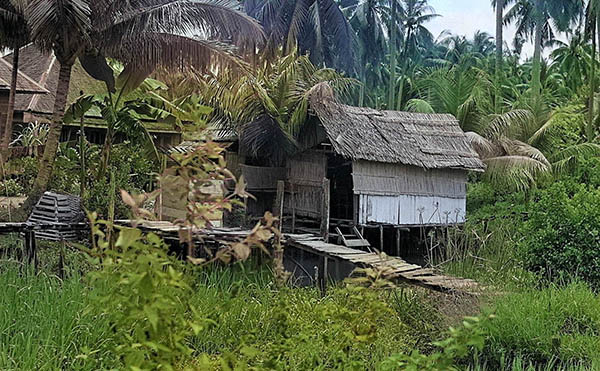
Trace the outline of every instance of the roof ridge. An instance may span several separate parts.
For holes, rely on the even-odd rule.
[[[27,93],[38,94],[45,94],[50,92],[33,79],[23,72],[18,68],[17,69],[17,73],[20,78],[23,78],[31,84],[36,88],[40,90],[38,91],[21,89],[21,91],[26,91]],[[12,64],[7,62],[4,58],[0,58],[0,63],[3,63],[11,72],[12,73],[13,68]],[[1,80],[6,82],[4,79]]]

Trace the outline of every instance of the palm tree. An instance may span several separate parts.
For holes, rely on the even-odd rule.
[[[582,34],[579,33],[572,36],[567,44],[556,39],[555,43],[558,47],[550,54],[553,61],[551,69],[563,75],[568,87],[574,92],[585,85],[588,78],[591,78],[588,73],[590,72],[590,66],[593,64],[592,59],[593,48],[587,41]]]
[[[183,0],[138,0],[126,1],[104,0],[22,0],[25,5],[23,13],[31,32],[31,38],[44,52],[54,52],[60,67],[50,131],[33,189],[23,207],[24,211],[32,206],[47,187],[52,171],[59,140],[70,81],[72,65],[78,58],[91,76],[106,82],[109,90],[114,90],[113,70],[106,64],[104,56],[114,58],[126,64],[125,70],[129,75],[128,83],[141,82],[156,66],[179,67],[190,65],[205,67],[214,62],[234,61],[230,47],[224,45],[222,41],[230,41],[236,45],[254,47],[253,42],[262,40],[262,31],[255,21],[220,2]],[[195,29],[201,32],[204,39],[188,37]]]
[[[16,0],[0,0],[0,47],[6,47],[13,50],[11,83],[7,110],[6,123],[0,123],[0,133],[1,137],[0,152],[5,159],[7,159],[9,145],[12,139],[13,123],[19,62],[19,56],[20,48],[29,42],[29,31],[23,15],[22,3]]]
[[[501,84],[503,69],[503,57],[504,55],[503,50],[504,36],[503,32],[504,22],[504,12],[507,6],[514,2],[514,0],[492,0],[492,5],[496,11],[496,31],[495,40],[496,44],[495,67],[495,82],[496,86],[495,109],[495,113],[500,113],[502,100],[501,88]]]
[[[585,12],[585,36],[592,41],[591,60],[589,67],[590,71],[588,107],[588,125],[593,125],[594,119],[595,117],[594,100],[596,89],[596,66],[597,62],[596,51],[596,46],[600,44],[600,0],[589,0]]]
[[[240,139],[240,151],[249,156],[274,166],[281,166],[286,155],[291,155],[303,147],[299,141],[300,135],[307,127],[308,105],[311,94],[322,88],[322,83],[326,83],[342,95],[347,94],[356,81],[352,79],[344,77],[332,69],[315,67],[306,55],[301,55],[294,52],[287,55],[281,55],[262,64],[260,68],[248,75],[238,76],[231,74],[211,75],[204,79],[198,81],[198,94],[202,99],[201,103],[214,109],[208,124],[230,133],[236,133]]]
[[[401,57],[403,61],[402,74],[397,101],[395,107],[390,107],[390,109],[402,109],[403,105],[404,89],[409,59],[412,53],[416,52],[425,41],[432,43],[433,36],[429,30],[425,27],[425,23],[439,16],[431,6],[429,6],[427,0],[404,0],[404,5],[400,17],[403,26],[405,38],[403,51]]]
[[[355,64],[353,48],[354,36],[351,26],[336,1],[332,0],[244,0],[244,11],[253,18],[257,19],[264,28],[273,50],[283,45],[285,52],[291,52],[297,48],[303,53],[308,53],[314,64],[324,64],[350,73],[354,72]]]
[[[533,65],[532,74],[532,90],[534,94],[540,95],[541,91],[541,56],[543,47],[546,42],[554,39],[555,32],[562,32],[567,30],[574,20],[581,12],[582,0],[517,0],[505,16],[505,23],[517,23],[517,38],[533,40],[534,46]],[[556,29],[552,29],[554,24]]]
[[[358,106],[364,106],[365,102],[365,90],[375,90],[375,83],[378,79],[374,78],[373,74],[380,73],[373,71],[382,64],[383,58],[388,48],[388,39],[389,27],[387,27],[389,15],[389,8],[386,0],[356,0],[343,10],[348,13],[351,25],[356,34],[356,38],[359,46],[359,62],[357,67],[359,79],[362,83],[360,87],[359,99]],[[371,76],[367,75],[371,72]]]

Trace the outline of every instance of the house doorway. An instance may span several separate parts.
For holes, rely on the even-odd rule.
[[[328,155],[327,170],[327,177],[330,181],[330,218],[334,220],[345,221],[352,223],[354,222],[354,202],[352,168],[352,161],[333,154]]]

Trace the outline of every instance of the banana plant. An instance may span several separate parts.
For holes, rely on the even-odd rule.
[[[107,127],[105,140],[101,152],[101,161],[97,174],[99,178],[105,175],[110,162],[110,155],[116,134],[121,133],[130,138],[137,140],[141,139],[149,152],[158,160],[160,156],[154,143],[154,139],[143,122],[150,120],[183,127],[190,123],[201,121],[201,116],[211,112],[208,108],[198,104],[198,98],[191,96],[180,98],[174,101],[170,102],[161,96],[160,92],[168,88],[160,81],[144,77],[140,78],[133,72],[121,69],[119,65],[114,64],[110,66],[116,71],[121,71],[116,81],[116,88],[114,92],[108,90],[102,94],[81,96],[70,106],[65,115],[65,122],[72,122],[78,119],[84,120],[85,115],[92,113],[101,117]]]

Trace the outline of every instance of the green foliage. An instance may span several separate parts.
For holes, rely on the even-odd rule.
[[[22,128],[16,139],[10,145],[17,146],[30,147],[37,146],[45,144],[49,131],[49,125],[45,123],[36,122],[32,122]]]
[[[0,194],[3,197],[11,197],[22,196],[26,193],[23,187],[16,179],[6,179],[0,182]]]
[[[151,189],[155,175],[158,171],[158,164],[153,159],[146,156],[142,145],[129,142],[114,145],[111,168],[115,175],[116,187],[116,216],[121,219],[130,215],[129,208],[120,199],[118,193],[121,188],[131,193],[139,193]],[[105,178],[96,179],[95,175],[100,161],[100,152],[98,146],[89,146],[85,152],[87,167],[87,177],[86,192],[83,205],[88,210],[96,211],[101,217],[107,217],[108,207],[110,198],[109,189],[109,180]],[[80,189],[80,161],[78,148],[61,145],[57,158],[50,186],[55,191],[73,194],[78,194]]]
[[[530,208],[529,220],[524,223],[522,232],[524,237],[520,245],[526,267],[541,274],[552,281],[560,277],[569,278],[578,277],[587,281],[595,287],[599,287],[600,283],[600,251],[593,246],[600,246],[600,216],[598,212],[600,208],[600,190],[589,186],[567,182],[558,182],[541,192]]]
[[[344,369],[372,369],[381,361],[399,351],[406,352],[416,348],[426,350],[430,341],[437,337],[439,326],[434,321],[424,324],[422,319],[407,318],[427,310],[437,311],[425,304],[426,299],[422,296],[398,293],[398,302],[391,300],[392,294],[354,286],[346,287],[332,287],[324,298],[314,288],[275,290],[275,285],[262,275],[256,276],[247,268],[237,274],[240,279],[232,281],[230,277],[231,272],[212,268],[202,274],[208,276],[195,288],[194,305],[200,312],[208,314],[212,325],[191,340],[192,347],[199,353],[205,353],[209,360],[222,353],[229,354],[232,361],[260,369],[319,370],[335,368]],[[401,310],[411,308],[408,314]],[[228,278],[223,283],[223,275]]]
[[[495,312],[496,320],[485,323],[484,327],[488,339],[481,358],[489,363],[491,370],[501,364],[503,358],[518,358],[539,366],[554,363],[555,368],[582,363],[588,366],[592,364],[599,365],[600,359],[598,351],[600,344],[600,298],[584,284],[577,283],[562,287],[553,286],[542,290],[529,289],[522,292],[504,295],[495,298],[492,306],[489,310]]]
[[[37,275],[20,272],[16,265],[4,261],[0,270],[0,285],[2,289],[0,300],[0,368],[4,370],[89,370],[110,369],[118,367],[118,363],[110,349],[113,337],[108,320],[105,315],[99,315],[86,311],[89,301],[88,295],[89,290],[82,282],[80,276],[74,275],[64,280],[44,274]]]
[[[462,323],[462,327],[458,328],[450,328],[450,337],[442,341],[433,343],[441,350],[429,355],[425,355],[417,350],[413,351],[410,355],[402,354],[394,356],[383,362],[380,368],[382,370],[396,370],[419,371],[423,370],[432,371],[458,371],[457,362],[464,358],[473,350],[479,350],[483,349],[485,338],[483,328],[483,321],[476,317],[467,317]]]
[[[180,263],[167,255],[168,249],[162,240],[154,234],[143,235],[139,229],[121,228],[113,250],[98,225],[93,225],[93,235],[99,238],[97,248],[91,251],[92,256],[97,256],[101,269],[90,273],[89,277],[92,285],[102,289],[92,292],[93,310],[106,317],[115,338],[114,353],[129,370],[173,369],[175,365],[193,352],[186,344],[186,338],[199,332],[203,325],[189,299],[193,293],[178,266]]]

